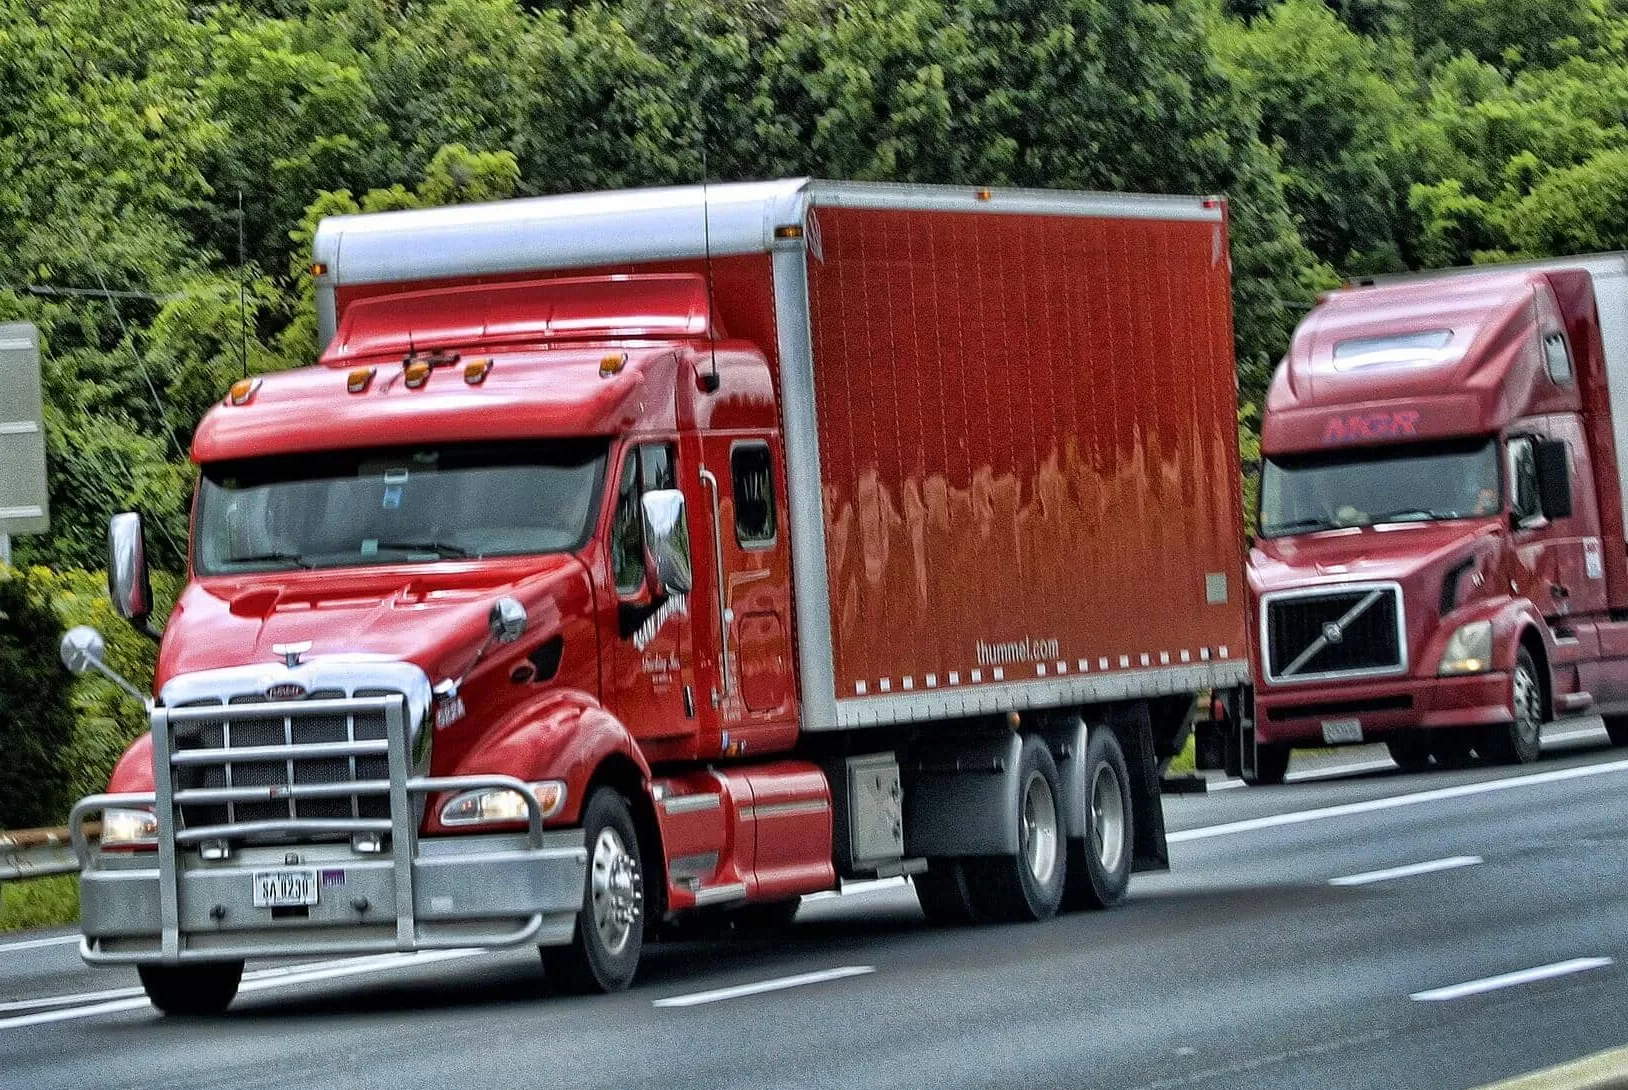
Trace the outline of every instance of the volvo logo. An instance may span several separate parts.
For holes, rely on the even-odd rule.
[[[1330,644],[1339,644],[1343,639],[1343,631],[1339,623],[1335,622],[1326,622],[1322,629],[1322,634],[1325,641]]]
[[[272,685],[266,689],[265,694],[268,700],[275,701],[298,700],[307,696],[307,689],[301,684],[294,682],[285,682]]]

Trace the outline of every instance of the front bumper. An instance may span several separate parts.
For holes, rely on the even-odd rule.
[[[1321,746],[1329,743],[1324,733],[1325,722],[1356,720],[1360,725],[1364,741],[1382,740],[1385,734],[1413,729],[1447,729],[1508,723],[1513,717],[1511,680],[1507,671],[1457,677],[1391,678],[1351,683],[1305,684],[1290,686],[1262,686],[1256,690],[1255,730],[1258,742]]]

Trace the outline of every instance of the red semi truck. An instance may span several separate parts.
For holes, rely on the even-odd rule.
[[[1628,256],[1617,254],[1384,279],[1328,294],[1301,324],[1271,386],[1263,420],[1259,537],[1248,556],[1251,606],[1258,627],[1253,724],[1246,716],[1232,762],[1249,783],[1282,781],[1292,747],[1383,741],[1404,770],[1470,757],[1521,763],[1537,759],[1542,723],[1577,714],[1600,713],[1614,743],[1628,743],[1628,551],[1625,547],[1621,456],[1628,451]]]
[[[1030,919],[1121,900],[1132,870],[1166,866],[1159,772],[1190,731],[1195,692],[1247,683],[1225,207],[1215,199],[789,181],[555,197],[324,220],[316,236],[314,269],[325,350],[315,367],[243,380],[198,426],[190,578],[163,632],[149,732],[120,761],[107,794],[80,801],[71,818],[82,860],[83,954],[92,963],[134,963],[162,1011],[216,1011],[231,1002],[246,958],[537,944],[552,978],[583,991],[628,986],[646,940],[698,918],[787,919],[801,897],[858,876],[909,875],[933,920]],[[150,612],[139,517],[113,520],[109,584],[120,612],[142,625]],[[71,668],[101,668],[97,634],[76,629],[63,644]],[[98,847],[79,830],[100,814]]]

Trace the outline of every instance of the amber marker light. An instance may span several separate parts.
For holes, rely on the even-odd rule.
[[[988,188],[979,188],[976,193],[977,200],[986,202],[992,200],[994,194],[992,190]]]
[[[627,360],[627,353],[614,353],[605,355],[600,362],[599,373],[601,377],[609,377],[618,373],[625,367]]]
[[[315,262],[310,265],[310,272],[315,277],[320,277],[324,275],[328,272],[328,267],[325,263],[319,262]]]
[[[470,385],[478,385],[484,381],[491,369],[493,362],[491,358],[484,358],[469,362],[465,367],[463,373],[464,381]]]
[[[410,389],[416,389],[425,385],[433,369],[432,365],[428,361],[417,360],[406,365],[404,369],[404,385]]]
[[[240,406],[245,404],[251,399],[261,386],[262,380],[258,378],[244,378],[234,383],[229,390],[228,399],[229,403],[234,406]]]
[[[804,237],[804,230],[801,224],[789,224],[776,227],[774,231],[774,237],[778,239],[796,239]]]
[[[347,378],[347,391],[353,394],[362,393],[368,388],[376,374],[376,368],[368,367],[351,370]]]

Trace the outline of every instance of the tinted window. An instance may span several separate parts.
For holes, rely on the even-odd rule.
[[[731,467],[737,540],[742,546],[772,542],[776,535],[776,521],[772,456],[768,445],[755,443],[736,446],[731,453]]]

